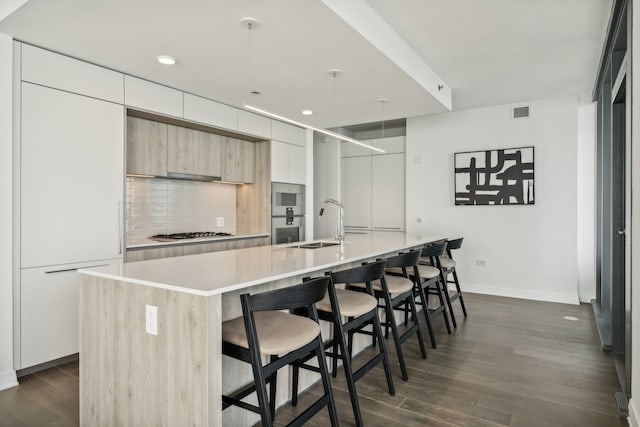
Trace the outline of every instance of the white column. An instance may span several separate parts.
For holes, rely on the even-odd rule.
[[[12,263],[12,133],[12,127],[13,57],[13,39],[0,33],[0,237],[0,290],[0,390],[17,385],[17,380],[13,365],[13,286]]]

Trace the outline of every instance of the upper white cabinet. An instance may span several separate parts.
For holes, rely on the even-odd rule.
[[[405,173],[404,136],[362,141],[375,147],[383,149],[387,153],[381,153],[346,142],[341,144],[341,198],[345,208],[345,227],[360,229],[387,231],[402,231],[405,227]]]
[[[305,129],[272,119],[271,124],[271,139],[304,147],[306,142],[306,131]]]
[[[208,99],[185,93],[184,96],[184,118],[187,119],[225,129],[238,130],[238,109]]]
[[[284,143],[277,141],[271,141],[271,180],[275,182],[302,184],[306,184],[306,161],[305,148],[295,145]]]
[[[399,136],[397,137],[392,137],[376,139],[370,140],[366,142],[374,147],[381,149],[385,151],[385,153],[381,153],[373,150],[369,150],[372,155],[390,154],[397,153],[405,153],[405,136]]]
[[[124,88],[123,83],[124,75],[114,71],[25,44],[21,44],[22,48],[22,80],[67,91],[89,96],[121,104],[124,102]]]
[[[344,207],[344,224],[346,228],[371,229],[371,172],[371,156],[361,156],[359,157],[349,157],[341,159],[341,201]]]
[[[121,232],[124,153],[124,107],[120,105],[28,83],[22,83],[21,144],[21,230],[21,268],[117,258],[121,254]]]
[[[373,230],[394,231],[399,231],[404,230],[405,210],[405,162],[403,153],[372,156],[371,161],[371,224]]]
[[[165,114],[177,117],[183,117],[183,92],[178,90],[126,75],[125,78],[125,105],[146,110]]]
[[[271,139],[271,119],[266,117],[243,110],[238,110],[238,126],[237,131],[267,139]]]

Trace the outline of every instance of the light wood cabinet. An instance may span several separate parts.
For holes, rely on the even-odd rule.
[[[222,174],[222,181],[234,182],[253,183],[255,179],[256,156],[255,143],[228,137],[223,137]]]
[[[132,174],[136,174],[149,175],[161,177],[167,176],[167,124],[157,122],[133,117],[127,117],[127,173]]]
[[[168,172],[183,173],[187,174],[211,176],[218,177],[222,176],[222,137],[219,135],[181,127],[170,125],[168,127]]]
[[[183,246],[166,246],[164,247],[160,247],[145,249],[135,249],[126,251],[126,262],[145,261],[154,259],[174,257],[183,255]]]

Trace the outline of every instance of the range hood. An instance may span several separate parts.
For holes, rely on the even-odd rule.
[[[170,172],[166,173],[168,178],[185,180],[198,181],[211,182],[222,181],[222,178],[217,176],[198,175],[185,173]]]

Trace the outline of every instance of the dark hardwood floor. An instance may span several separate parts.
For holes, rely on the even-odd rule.
[[[404,344],[405,356],[410,366],[408,383],[402,381],[391,341],[387,340],[392,360],[396,390],[395,397],[387,394],[382,368],[376,368],[357,383],[366,426],[512,426],[516,427],[563,426],[626,426],[627,422],[617,417],[613,393],[618,390],[617,376],[611,357],[601,351],[591,309],[589,305],[573,306],[470,294],[464,294],[470,316],[464,320],[456,302],[459,325],[455,335],[448,336],[442,322],[436,323],[438,343],[437,350],[429,349],[426,361],[420,358],[417,344],[413,338]],[[20,386],[0,392],[0,426],[78,426],[78,364],[72,363],[21,378]],[[341,426],[353,425],[351,408],[344,378],[341,372],[333,383]],[[287,405],[278,413],[277,425],[281,425],[298,410]],[[301,395],[300,408],[319,395],[317,386]],[[329,420],[324,411],[309,422],[310,426],[326,426]],[[565,320],[562,316],[576,316],[578,321]]]

